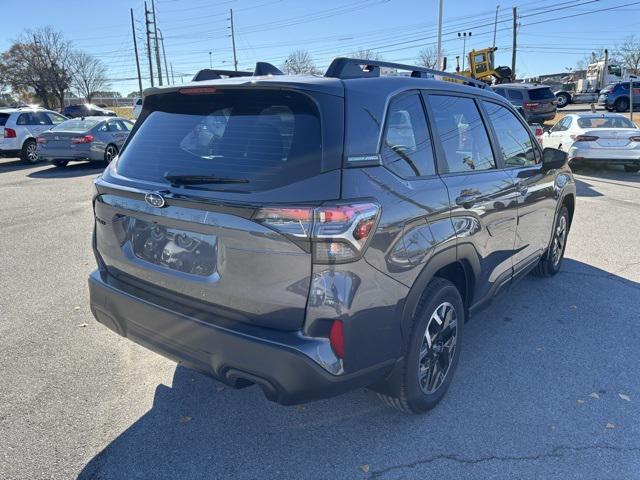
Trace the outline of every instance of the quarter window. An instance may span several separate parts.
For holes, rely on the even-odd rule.
[[[416,92],[392,101],[388,110],[386,126],[382,148],[382,159],[385,166],[399,176],[404,178],[431,175],[435,174],[434,158],[431,140],[420,97]]]
[[[537,164],[536,149],[532,137],[528,131],[509,109],[497,104],[483,101],[485,107],[495,132],[496,136],[504,161],[505,166],[510,167],[520,167]]]
[[[450,172],[465,172],[492,169],[496,166],[488,135],[477,107],[473,99],[462,97],[456,97],[440,95],[429,95],[429,104],[433,112],[437,135],[443,148],[447,164]]]
[[[508,94],[508,98],[511,100],[523,100],[523,94],[522,92],[518,90],[509,89],[507,90]]]

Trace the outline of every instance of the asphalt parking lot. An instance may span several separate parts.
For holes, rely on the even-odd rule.
[[[614,170],[587,170],[578,176],[578,203],[562,272],[552,279],[525,278],[467,325],[460,365],[449,393],[438,407],[426,416],[408,416],[386,408],[371,391],[359,390],[343,396],[298,407],[284,407],[268,402],[257,388],[234,391],[122,339],[95,322],[89,310],[86,277],[95,266],[90,247],[92,216],[90,204],[91,181],[101,170],[92,164],[73,164],[61,171],[47,164],[21,165],[16,159],[0,159],[0,387],[0,479],[95,479],[258,478],[307,479],[495,478],[640,479],[640,225],[640,175]]]

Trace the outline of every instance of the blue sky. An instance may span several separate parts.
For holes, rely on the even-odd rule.
[[[232,68],[231,42],[228,27],[229,7],[234,9],[239,68],[252,69],[256,60],[269,61],[279,66],[290,51],[300,48],[309,50],[317,65],[326,68],[332,57],[347,54],[359,48],[374,48],[388,61],[414,62],[420,49],[435,45],[438,0],[326,0],[319,2],[284,0],[156,0],[158,24],[165,38],[167,59],[173,66],[176,82],[189,79],[198,69],[209,67],[209,51],[214,67]],[[640,19],[640,3],[629,0],[488,0],[445,0],[443,49],[449,58],[450,71],[455,64],[455,56],[462,54],[462,40],[458,39],[457,32],[473,32],[466,48],[483,48],[492,44],[495,9],[499,2],[496,61],[501,65],[511,65],[512,6],[519,9],[518,60],[517,70],[520,77],[563,71],[598,47],[612,48],[637,30]],[[148,63],[143,55],[144,21],[143,0],[78,1],[31,0],[26,3],[5,0],[1,2],[3,18],[0,51],[5,50],[24,29],[52,25],[63,33],[76,47],[96,56],[108,66],[112,89],[127,93],[137,88],[129,9],[134,8],[144,87],[148,87]],[[591,12],[618,6],[623,7],[599,12]]]

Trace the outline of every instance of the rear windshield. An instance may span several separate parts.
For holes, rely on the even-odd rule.
[[[50,130],[57,131],[76,131],[80,132],[87,131],[91,129],[100,122],[103,121],[100,119],[71,119],[58,124]]]
[[[582,128],[636,128],[636,126],[628,119],[624,117],[596,117],[592,118],[578,118],[578,126]]]
[[[0,126],[4,126],[6,123],[10,115],[8,114],[0,113]]]
[[[127,177],[156,182],[168,183],[164,176],[209,176],[219,178],[241,180],[232,184],[219,185],[213,184],[199,187],[226,190],[230,189],[248,192],[270,189],[319,174],[322,170],[322,149],[320,117],[316,106],[309,98],[300,93],[281,91],[218,90],[215,94],[189,95],[177,93],[152,96],[145,100],[145,110],[151,109],[121,155],[117,168],[119,173]]]
[[[534,101],[546,100],[550,100],[555,99],[555,96],[551,89],[547,87],[544,88],[531,89],[527,92],[529,92],[529,98]]]

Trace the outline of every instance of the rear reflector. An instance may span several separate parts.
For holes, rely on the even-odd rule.
[[[16,133],[14,129],[8,128],[4,128],[4,138],[16,138]]]
[[[179,93],[186,95],[194,95],[209,94],[216,93],[217,89],[214,87],[193,87],[189,88],[183,88],[179,90]]]
[[[344,348],[344,333],[343,324],[341,320],[336,319],[332,323],[329,336],[330,344],[333,351],[338,358],[344,358],[345,351]]]

